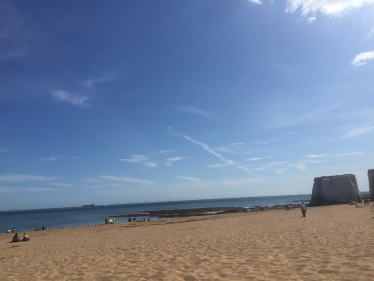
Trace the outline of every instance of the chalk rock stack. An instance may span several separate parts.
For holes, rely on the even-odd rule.
[[[374,169],[370,169],[372,170],[368,170],[369,185],[370,197],[371,201],[374,201]]]
[[[342,204],[348,203],[352,201],[362,202],[355,175],[351,174],[346,174],[344,175],[328,176],[318,177],[314,178],[314,182],[311,200],[309,204],[311,206],[325,205]]]

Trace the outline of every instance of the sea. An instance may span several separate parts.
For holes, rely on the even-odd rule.
[[[234,198],[214,199],[175,201],[128,204],[104,205],[84,207],[82,206],[76,207],[43,209],[0,211],[0,233],[3,233],[10,229],[16,228],[18,232],[34,231],[35,229],[44,227],[50,229],[70,228],[91,225],[91,226],[104,224],[106,217],[110,218],[115,217],[115,224],[116,223],[124,223],[128,221],[128,217],[116,217],[117,216],[156,210],[186,209],[216,207],[242,207],[269,206],[289,204],[297,204],[303,201],[309,201],[311,198],[311,194],[303,195],[273,196]],[[136,219],[146,218],[148,215],[137,215]],[[155,217],[150,217],[152,221],[160,218]]]

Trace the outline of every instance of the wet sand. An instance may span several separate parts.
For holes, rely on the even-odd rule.
[[[12,238],[13,234],[0,234],[0,280],[374,280],[374,213],[370,213],[369,207],[357,207],[348,205],[337,205],[320,207],[308,208],[306,218],[302,218],[301,210],[277,210],[257,212],[179,218],[146,222],[138,222],[32,232],[27,233],[32,241],[17,243],[8,243]]]

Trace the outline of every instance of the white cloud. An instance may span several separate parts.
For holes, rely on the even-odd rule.
[[[262,2],[258,0],[246,0],[249,2],[256,4],[262,4]]]
[[[54,161],[55,161],[62,158],[69,158],[73,159],[78,157],[74,156],[69,156],[57,155],[59,156],[44,157],[40,158],[41,160]]]
[[[49,184],[51,184],[52,185],[64,187],[73,187],[73,186],[69,184],[65,184],[53,182]]]
[[[119,159],[119,161],[123,161],[133,163],[142,163],[147,166],[150,167],[154,168],[158,166],[158,164],[153,162],[149,162],[149,158],[147,156],[143,155],[132,155],[130,159]],[[149,153],[152,154],[157,154],[155,153]]]
[[[363,135],[374,131],[374,126],[367,126],[360,128],[356,128],[346,132],[347,133],[340,138],[344,139],[351,138]]]
[[[327,0],[329,1],[323,0],[288,0],[286,12],[294,12],[300,8],[304,16],[310,13],[314,14],[320,11],[322,14],[332,16],[340,16],[354,8],[359,8],[368,5],[374,4],[374,0]]]
[[[193,107],[177,107],[177,109],[179,112],[186,113],[192,113],[205,116],[210,116],[210,114],[204,111],[197,109],[196,109]]]
[[[224,164],[209,164],[211,165],[206,165],[206,167],[211,168],[221,168],[225,166]]]
[[[162,154],[171,152],[175,152],[175,150],[171,149],[166,150],[159,151],[156,153]]]
[[[102,175],[101,178],[110,180],[118,182],[126,182],[137,183],[142,185],[147,184],[145,185],[154,184],[154,182],[147,180],[137,179],[133,179],[128,177],[122,176],[112,176]]]
[[[185,180],[190,182],[197,183],[195,182],[200,182],[200,180],[196,178],[192,177],[177,176],[176,176],[177,178]]]
[[[229,145],[235,146],[239,145],[243,145],[243,143],[233,143]]]
[[[257,157],[246,159],[246,161],[255,161],[268,158],[272,158],[274,156],[268,156],[264,157]]]
[[[287,170],[287,168],[284,168],[274,171],[279,174],[281,174]]]
[[[311,17],[307,19],[307,22],[310,23],[314,22],[316,19],[316,17]]]
[[[51,157],[47,158],[39,158],[42,160],[54,161],[58,159],[58,157]]]
[[[5,187],[0,187],[0,193],[4,193],[21,192],[37,192],[54,191],[60,191],[62,190],[51,188],[44,188],[26,187],[11,187],[7,186]]]
[[[301,171],[305,171],[306,169],[305,164],[301,163],[297,164],[292,166],[294,167],[301,170]]]
[[[243,166],[236,164],[234,161],[225,159],[223,156],[213,150],[207,145],[201,142],[195,140],[186,135],[182,135],[182,137],[183,137],[191,142],[192,142],[201,146],[203,149],[219,158],[219,159],[225,163],[230,166],[234,166],[247,172],[251,173],[253,172],[249,169]]]
[[[47,181],[55,179],[55,177],[49,177],[30,175],[13,174],[10,174],[6,175],[0,176],[0,182],[2,181],[15,182],[19,182],[36,181]]]
[[[262,166],[255,169],[256,170],[260,170],[273,169],[274,166],[284,166],[289,162],[270,162],[268,163],[264,163],[266,164]]]
[[[171,165],[173,161],[174,162],[179,161],[184,159],[189,157],[171,157],[173,158],[168,158],[164,160],[166,161],[165,165]]]
[[[58,101],[65,101],[70,103],[76,106],[84,107],[88,107],[91,105],[86,101],[90,98],[78,95],[70,94],[67,92],[63,90],[54,90],[53,89],[52,94]]]
[[[103,76],[103,77],[95,79],[88,79],[88,80],[84,82],[84,86],[88,88],[94,88],[95,84],[100,83],[106,82],[114,78],[110,76]]]
[[[276,120],[272,120],[271,123],[270,127],[273,128],[285,127],[289,126],[293,126],[298,124],[303,123],[319,116],[323,115],[332,110],[340,106],[343,103],[338,103],[330,106],[319,108],[316,110],[310,112],[303,115],[297,116],[293,115],[288,118],[284,118],[284,117],[278,115],[274,116]]]
[[[317,158],[326,156],[329,154],[317,154],[313,155],[308,155],[302,157],[313,158]]]
[[[358,66],[366,64],[368,60],[370,60],[374,59],[374,51],[369,51],[371,52],[364,52],[357,55],[356,56],[352,62],[351,64],[357,67]]]
[[[349,153],[345,153],[335,154],[334,156],[338,157],[345,156],[360,155],[362,156],[363,154],[363,152],[353,152]]]
[[[130,163],[137,162],[141,162],[148,161],[148,157],[144,155],[133,155],[131,159],[118,159],[121,161],[132,162]]]
[[[372,27],[368,33],[368,35],[369,37],[374,35],[374,26],[373,29]]]

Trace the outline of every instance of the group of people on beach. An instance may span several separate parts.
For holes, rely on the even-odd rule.
[[[7,233],[16,233],[17,232],[15,227],[14,229],[13,227],[12,232],[9,228],[6,232]]]
[[[30,239],[26,233],[25,232],[22,239],[21,239],[18,234],[17,232],[16,232],[11,242],[22,242],[29,241]]]
[[[128,221],[129,222],[141,222],[150,221],[150,217],[149,215],[147,219],[145,218],[143,218],[139,220],[136,220],[138,219],[134,217],[133,219],[129,218]]]
[[[49,229],[45,227],[43,225],[41,229],[37,228],[36,227],[35,231],[45,230],[47,230]]]

